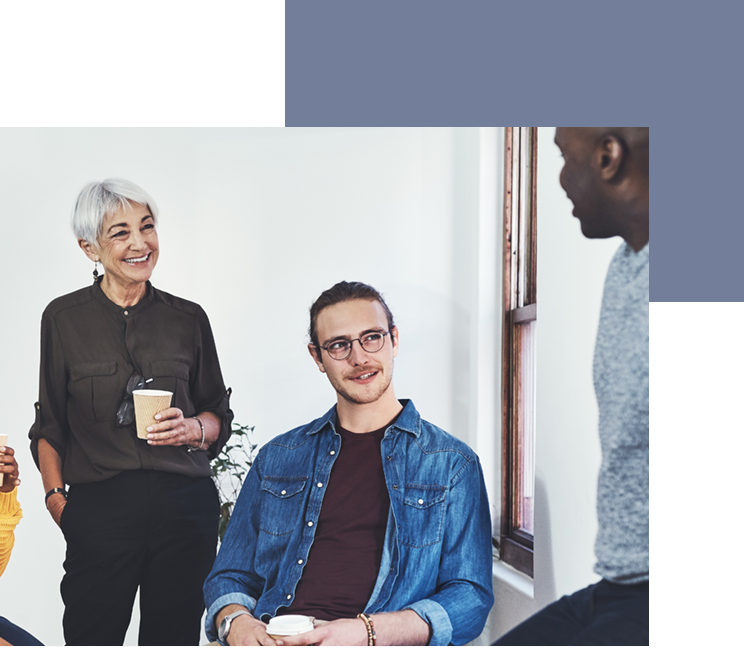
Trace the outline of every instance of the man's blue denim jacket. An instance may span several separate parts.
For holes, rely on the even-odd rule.
[[[431,645],[465,644],[481,634],[493,603],[491,525],[486,491],[478,456],[464,443],[421,418],[412,402],[401,401],[405,406],[397,420],[386,431],[381,444],[382,463],[391,503],[382,558],[375,587],[364,611],[368,614],[412,609],[432,627]],[[228,604],[242,604],[265,622],[292,601],[313,541],[325,490],[333,464],[341,448],[341,437],[335,430],[335,406],[321,418],[273,439],[261,450],[246,478],[218,556],[204,587],[207,610],[205,629],[210,640],[216,639],[215,615]]]

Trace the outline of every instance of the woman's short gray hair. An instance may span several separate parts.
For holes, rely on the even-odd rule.
[[[72,227],[76,237],[87,241],[96,246],[103,227],[104,217],[121,209],[128,209],[131,203],[136,203],[148,206],[156,223],[158,215],[158,208],[150,196],[138,186],[128,180],[117,178],[112,178],[99,182],[92,182],[85,186],[79,194],[72,212]]]

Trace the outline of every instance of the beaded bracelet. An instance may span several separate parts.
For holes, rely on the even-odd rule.
[[[197,447],[188,446],[187,451],[188,453],[198,451],[203,449],[205,438],[205,429],[203,424],[200,418],[195,416],[190,418],[194,418],[199,424],[201,431],[201,444]]]
[[[364,613],[361,613],[356,616],[363,620],[366,626],[368,638],[368,646],[376,646],[376,635],[372,619]]]

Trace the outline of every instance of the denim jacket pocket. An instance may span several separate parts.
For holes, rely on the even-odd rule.
[[[434,485],[408,484],[404,488],[403,496],[402,519],[398,521],[398,535],[400,543],[415,548],[420,548],[440,542],[444,516],[446,495],[447,490],[446,486]]]
[[[290,534],[297,526],[301,522],[303,498],[302,494],[307,482],[307,477],[290,477],[264,476],[261,485],[261,507],[260,530],[274,536]]]

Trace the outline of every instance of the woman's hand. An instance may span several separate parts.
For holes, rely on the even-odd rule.
[[[46,439],[42,437],[38,440],[39,465],[41,472],[44,489],[47,493],[54,488],[63,488],[65,484],[62,474],[62,462],[58,453]],[[53,518],[54,521],[59,527],[62,514],[67,502],[66,497],[60,492],[49,496],[46,502],[47,508]]]
[[[10,492],[21,483],[17,461],[15,460],[13,447],[5,446],[0,446],[0,471],[3,475],[3,481],[0,487],[0,492]]]
[[[178,408],[168,408],[155,415],[155,419],[159,422],[148,427],[148,443],[152,445],[187,445],[198,448],[202,438],[200,425],[194,418],[183,418],[183,412]]]
[[[47,508],[56,524],[61,527],[60,521],[61,519],[62,513],[67,504],[67,498],[61,493],[55,493],[49,497],[47,504]]]

